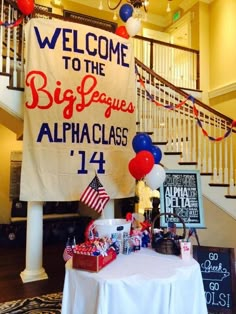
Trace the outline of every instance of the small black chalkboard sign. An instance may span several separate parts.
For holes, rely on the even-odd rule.
[[[234,249],[230,248],[225,248],[202,246],[193,246],[193,257],[197,260],[200,265],[201,272],[204,286],[206,301],[209,313],[226,314],[224,313],[232,314],[236,314],[236,285],[235,266]]]
[[[173,213],[179,216],[184,222],[187,227],[204,228],[205,226],[204,219],[202,202],[201,181],[200,174],[199,170],[166,170],[166,178],[163,184],[160,188],[160,193],[161,197],[160,204],[161,212],[166,213]],[[167,226],[168,222],[174,222],[176,226],[181,228],[182,226],[177,217],[161,216],[161,226]]]

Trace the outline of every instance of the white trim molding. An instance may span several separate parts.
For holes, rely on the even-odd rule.
[[[227,85],[223,86],[222,86],[218,88],[214,89],[209,92],[209,99],[215,98],[216,97],[221,96],[225,94],[229,94],[228,93],[236,91],[236,82],[234,82]]]

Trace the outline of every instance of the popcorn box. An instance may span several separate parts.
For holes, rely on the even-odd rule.
[[[88,255],[83,254],[73,253],[72,262],[72,267],[76,269],[84,270],[93,272],[97,272],[110,263],[115,259],[117,255],[115,251],[113,249],[109,249],[106,256],[100,255],[96,256]]]

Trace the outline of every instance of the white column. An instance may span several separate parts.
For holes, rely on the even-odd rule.
[[[100,218],[105,219],[113,219],[115,215],[114,212],[115,214],[115,204],[114,199],[110,200],[109,200],[105,207],[103,211],[102,217]]]
[[[26,245],[26,267],[24,271],[20,273],[21,278],[24,283],[29,282],[40,280],[47,279],[48,277],[42,265],[43,241],[43,202],[28,202],[27,211],[27,222]]]

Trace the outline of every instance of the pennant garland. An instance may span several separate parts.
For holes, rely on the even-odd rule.
[[[18,19],[12,22],[6,22],[0,21],[0,26],[3,26],[9,28],[7,27],[11,28],[15,27],[22,23],[23,19],[24,19],[24,15],[21,15]]]
[[[225,139],[226,138],[231,134],[233,128],[236,127],[236,120],[233,120],[230,127],[229,128],[225,133],[223,136],[215,138],[209,135],[208,135],[207,131],[203,128],[202,122],[200,120],[198,116],[198,111],[195,104],[195,99],[194,97],[190,95],[185,99],[175,106],[170,104],[171,105],[164,105],[160,103],[155,100],[153,95],[146,89],[145,84],[141,76],[138,71],[137,66],[135,68],[136,75],[138,76],[138,81],[144,90],[146,94],[147,99],[154,103],[155,105],[160,106],[167,109],[172,110],[181,108],[187,101],[187,100],[191,100],[193,103],[193,114],[195,115],[197,122],[197,124],[202,130],[203,135],[208,137],[209,140],[218,142]]]
[[[104,188],[99,179],[97,175],[95,175],[95,176],[88,186],[81,195],[80,200],[82,202],[86,205],[90,207],[99,213],[102,212],[102,211],[109,200],[110,198]]]
[[[233,128],[236,127],[236,120],[233,120],[230,127],[229,128],[225,133],[223,136],[215,138],[211,136],[208,135],[207,131],[203,128],[202,123],[199,118],[199,116],[198,118],[199,112],[196,107],[195,102],[195,100],[192,96],[191,99],[193,103],[193,112],[196,118],[198,126],[202,129],[202,133],[209,138],[209,140],[218,142],[228,137],[231,133]]]

